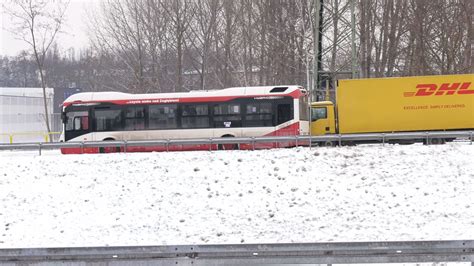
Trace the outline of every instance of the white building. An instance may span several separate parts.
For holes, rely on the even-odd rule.
[[[0,88],[0,143],[8,143],[12,137],[14,143],[23,142],[30,142],[45,141],[44,135],[47,131],[45,120],[43,98],[43,92],[42,88],[6,88]],[[48,111],[51,117],[50,122],[53,126],[52,130],[58,129],[56,115],[51,115],[53,108],[54,89],[48,87],[46,90],[47,97]]]

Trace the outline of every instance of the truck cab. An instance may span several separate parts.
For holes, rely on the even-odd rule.
[[[334,105],[331,101],[322,101],[320,102],[315,102],[311,104],[311,135],[319,136],[317,135],[336,134],[335,110]]]

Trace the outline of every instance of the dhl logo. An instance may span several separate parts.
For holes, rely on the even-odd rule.
[[[435,96],[450,95],[459,94],[461,95],[474,94],[474,89],[469,89],[472,82],[465,82],[463,83],[444,83],[439,86],[439,88],[437,84],[419,84],[415,87],[418,89],[416,92],[404,92],[404,97],[423,96]]]

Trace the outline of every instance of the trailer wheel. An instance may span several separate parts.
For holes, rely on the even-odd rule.
[[[445,139],[441,138],[432,138],[428,140],[428,144],[433,145],[440,145],[445,143]]]
[[[333,147],[335,146],[335,142],[331,141],[324,141],[323,143],[322,141],[320,145],[324,147]]]

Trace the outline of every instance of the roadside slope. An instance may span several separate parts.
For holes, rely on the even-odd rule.
[[[0,248],[77,246],[248,243],[291,242],[474,239],[474,162],[474,146],[462,143],[437,146],[412,145],[408,146],[382,145],[335,148],[305,148],[250,151],[188,152],[79,155],[64,156],[54,153],[39,156],[23,152],[0,152]]]

